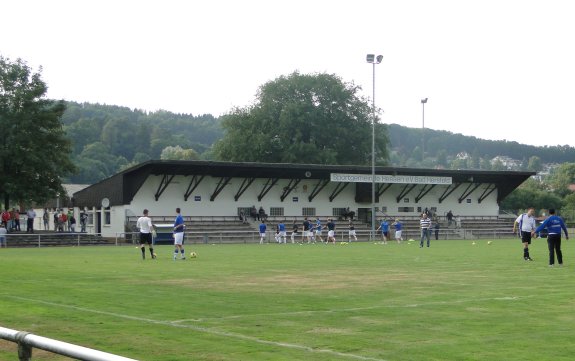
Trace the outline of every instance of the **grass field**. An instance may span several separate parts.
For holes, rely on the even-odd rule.
[[[141,360],[512,360],[572,360],[575,354],[575,251],[570,241],[563,241],[565,267],[547,268],[546,240],[535,240],[530,252],[535,262],[523,262],[520,240],[496,240],[490,245],[482,239],[472,246],[471,241],[435,241],[430,248],[419,249],[417,243],[384,245],[369,243],[342,245],[196,245],[185,250],[198,252],[198,258],[173,262],[170,246],[157,246],[158,259],[142,261],[138,250],[133,247],[80,247],[0,250],[1,278],[0,325]],[[0,360],[17,360],[14,344],[0,340]],[[65,358],[34,350],[38,360],[61,360]]]

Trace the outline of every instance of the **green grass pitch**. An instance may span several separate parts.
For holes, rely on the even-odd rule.
[[[188,245],[185,252],[196,251],[198,258],[173,262],[171,246],[157,246],[158,259],[141,261],[140,251],[132,246],[17,249],[0,249],[1,280],[0,325],[137,359],[154,361],[205,360],[571,360],[575,354],[575,251],[570,241],[563,241],[564,267],[548,268],[546,240],[535,240],[530,249],[534,262],[523,262],[520,240],[486,241],[433,241],[431,248],[420,249],[417,242],[385,245],[370,243],[326,245]],[[15,344],[0,340],[0,360],[17,359]],[[33,350],[37,360],[64,360],[63,357]]]

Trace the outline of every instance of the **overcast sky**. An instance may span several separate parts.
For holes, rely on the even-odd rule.
[[[575,145],[575,1],[565,0],[453,0],[288,0],[131,1],[125,0],[0,0],[0,54],[11,59],[22,58],[35,68],[42,65],[51,98],[111,104],[149,110],[163,109],[181,113],[222,115],[235,106],[243,107],[253,102],[258,87],[268,81],[297,70],[303,73],[328,72],[361,86],[365,95],[372,97],[372,67],[364,61],[367,53],[383,54],[383,62],[375,67],[375,102],[384,111],[380,121],[414,127],[422,127],[422,98],[430,98],[425,107],[425,127],[488,139],[506,139],[534,145]]]

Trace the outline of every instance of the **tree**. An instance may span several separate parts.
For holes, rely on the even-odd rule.
[[[549,183],[553,189],[559,196],[564,197],[571,193],[569,189],[569,185],[575,183],[575,163],[565,163],[554,169],[549,177]]]
[[[60,119],[65,110],[65,103],[46,99],[47,86],[41,78],[41,69],[35,73],[21,58],[14,61],[0,56],[0,191],[4,199],[4,207],[9,208],[11,202],[25,203],[32,202],[42,203],[59,193],[63,193],[60,179],[76,170],[70,158],[71,144],[66,136]]]
[[[214,146],[214,154],[219,160],[327,164],[354,164],[365,165],[371,163],[372,111],[368,101],[358,95],[360,88],[352,83],[344,83],[338,76],[327,74],[305,75],[295,72],[287,76],[282,76],[261,86],[254,104],[243,108],[236,108],[223,117],[222,123],[226,133]],[[386,129],[384,125],[376,124],[376,163],[387,164],[388,157]]]
[[[192,149],[184,149],[180,146],[169,146],[164,148],[161,154],[161,160],[195,160],[199,159],[199,154]]]
[[[540,158],[537,156],[531,156],[528,161],[527,169],[530,171],[534,171],[537,172],[541,170],[542,170],[542,165],[541,158]]]

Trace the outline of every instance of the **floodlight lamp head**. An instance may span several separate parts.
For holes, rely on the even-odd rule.
[[[384,55],[378,55],[376,58],[376,63],[378,64],[382,62],[383,56]]]
[[[423,104],[427,103],[428,98],[425,98],[421,100],[422,105]]]
[[[370,63],[374,63],[374,61],[375,55],[373,54],[367,54],[366,59],[367,62]]]

